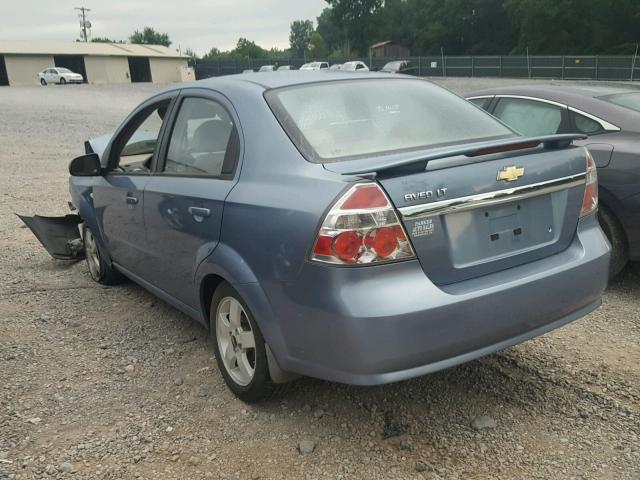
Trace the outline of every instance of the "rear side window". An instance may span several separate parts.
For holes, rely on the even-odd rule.
[[[542,102],[522,99],[508,98],[502,98],[498,103],[493,114],[509,126],[518,132],[526,136],[533,136],[546,135],[558,133],[562,122],[562,109],[558,106]]]
[[[357,81],[337,81],[300,85],[271,90],[264,95],[285,130],[307,160],[319,163],[344,160],[361,157],[485,139],[514,136],[513,132],[486,113],[472,106],[465,100],[427,81],[406,79],[365,79]]]
[[[235,137],[237,137],[232,119],[224,107],[215,101],[208,99],[194,97],[183,100],[171,135],[163,172],[169,173],[195,175],[220,176],[233,170],[237,151],[233,146]]]
[[[573,123],[577,132],[582,133],[589,135],[597,134],[605,131],[602,125],[598,122],[594,120],[583,115],[579,114],[575,112],[570,112],[572,117]]]

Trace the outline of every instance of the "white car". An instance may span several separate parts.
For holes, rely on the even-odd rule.
[[[38,74],[41,85],[45,86],[46,85],[52,83],[64,84],[69,83],[83,83],[84,79],[82,75],[71,71],[63,67],[47,68]]]
[[[342,66],[343,65],[338,63],[336,64],[332,64],[329,69],[331,71],[341,70]]]
[[[300,68],[300,70],[322,70],[329,69],[329,65],[328,62],[310,62],[303,64]]]
[[[369,70],[368,66],[363,62],[361,61],[351,61],[344,63],[340,68],[341,71],[349,71],[368,72]]]
[[[264,65],[260,67],[258,71],[261,72],[266,72],[275,71],[276,67],[273,65]]]

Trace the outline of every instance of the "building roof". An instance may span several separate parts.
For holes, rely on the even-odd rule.
[[[170,48],[159,45],[126,44],[114,43],[84,42],[63,43],[51,42],[36,42],[10,41],[0,40],[0,54],[49,55],[84,55],[107,56],[129,56],[175,58],[187,58],[187,55],[181,55],[176,51]]]
[[[371,49],[377,48],[382,46],[394,43],[393,41],[389,40],[387,41],[385,41],[374,44],[369,47]]]

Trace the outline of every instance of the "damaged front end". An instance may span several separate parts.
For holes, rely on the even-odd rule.
[[[17,215],[34,234],[47,251],[53,258],[63,260],[80,260],[84,258],[84,248],[79,226],[83,221],[79,215],[75,214],[69,214],[61,217],[50,217],[35,215],[31,217],[27,216]]]

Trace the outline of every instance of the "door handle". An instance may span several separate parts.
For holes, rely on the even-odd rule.
[[[210,209],[200,207],[196,207],[192,206],[188,208],[188,212],[193,216],[196,221],[200,222],[205,217],[209,217],[211,213]]]
[[[135,205],[139,203],[139,202],[138,198],[130,195],[127,195],[125,198],[126,203],[129,205]]]

